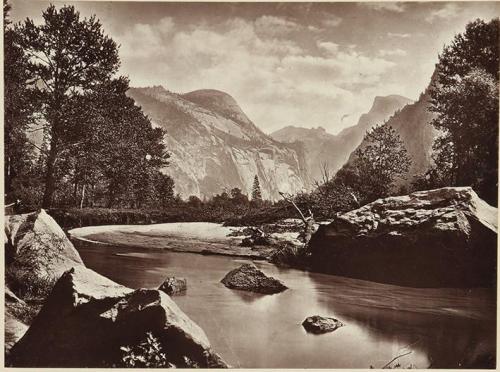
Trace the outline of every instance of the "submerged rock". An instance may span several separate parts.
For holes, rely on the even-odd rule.
[[[184,366],[186,357],[201,367],[227,367],[226,363],[213,351],[203,330],[185,315],[163,291],[142,289],[133,290],[120,285],[84,267],[75,267],[65,273],[57,282],[42,309],[26,333],[14,346],[11,351],[11,364],[16,367],[102,367],[119,366],[122,354],[120,347],[134,345],[142,341],[150,331],[159,341],[170,362],[177,366]]]
[[[260,270],[254,264],[243,264],[243,265],[229,272],[221,281],[225,286],[231,289],[237,289],[266,294],[272,294],[282,292],[288,288],[280,281],[272,277],[269,277]]]
[[[185,293],[187,289],[187,281],[185,278],[167,277],[163,284],[157,289],[161,290],[169,295],[175,295],[183,293]]]
[[[497,226],[498,210],[480,199],[470,187],[449,187],[433,190],[416,192],[409,195],[379,199],[358,209],[340,215],[330,224],[319,228],[310,241],[311,263],[315,270],[349,277],[415,287],[460,287],[491,286],[495,283],[497,247]]]
[[[314,315],[305,319],[302,324],[305,330],[312,333],[318,334],[330,332],[334,331],[338,328],[343,326],[343,323],[336,319],[331,317],[323,317],[318,315]]]

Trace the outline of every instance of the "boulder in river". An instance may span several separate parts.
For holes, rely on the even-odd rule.
[[[334,331],[338,328],[343,326],[343,323],[336,319],[331,317],[323,317],[318,315],[314,315],[305,319],[302,324],[305,330],[311,333],[320,334]]]
[[[360,208],[337,216],[332,223],[320,227],[310,240],[311,264],[313,269],[332,274],[374,281],[414,287],[463,287],[492,286],[496,283],[497,227],[498,210],[484,202],[470,187],[448,187],[439,189],[416,192],[408,195],[379,199]]]
[[[158,289],[166,293],[171,296],[181,294],[186,292],[187,288],[187,281],[185,278],[167,277],[166,279]]]
[[[254,264],[244,264],[239,267],[229,272],[221,281],[227,288],[234,289],[245,290],[265,294],[272,294],[282,292],[288,288],[280,281],[272,277],[269,277],[260,270]]]
[[[185,366],[186,358],[202,367],[227,367],[224,361],[213,351],[203,330],[185,315],[163,291],[142,289],[133,290],[120,285],[86,268],[79,266],[69,270],[58,280],[40,312],[26,333],[11,349],[11,365],[17,367],[106,367],[119,366],[123,356],[121,347],[136,345],[146,338],[147,333],[152,333],[158,340],[169,361],[177,366]]]

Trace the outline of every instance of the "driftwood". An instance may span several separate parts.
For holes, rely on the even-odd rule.
[[[381,368],[381,369],[385,369],[389,367],[393,362],[402,357],[408,355],[412,353],[412,351],[408,351],[408,352],[401,354],[395,357]]]
[[[283,199],[288,202],[292,204],[299,214],[301,219],[304,224],[304,228],[302,233],[299,236],[305,244],[307,246],[312,236],[315,231],[315,222],[314,217],[312,211],[308,209],[309,216],[306,217],[294,201],[292,197],[283,193],[284,192],[279,192]]]

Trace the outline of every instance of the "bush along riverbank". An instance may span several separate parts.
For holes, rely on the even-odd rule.
[[[155,289],[143,289],[133,290],[117,284],[85,267],[78,253],[57,223],[44,210],[27,214],[7,216],[5,225],[6,243],[6,336],[6,364],[13,367],[153,367],[228,367],[221,357],[213,351],[203,330],[184,314],[166,293]]]

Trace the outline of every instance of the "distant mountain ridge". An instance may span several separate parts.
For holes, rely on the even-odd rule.
[[[329,170],[332,174],[339,170],[348,160],[351,153],[362,141],[366,131],[379,124],[383,124],[389,117],[406,105],[413,102],[411,99],[397,95],[390,95],[383,97],[379,96],[375,97],[372,107],[369,111],[361,116],[356,125],[343,129],[339,134],[335,135],[328,133],[325,129],[321,127],[309,129],[300,127],[288,126],[272,133],[271,136],[276,140],[285,143],[290,143],[299,142],[303,144],[306,158],[306,163],[312,179],[320,181],[322,176],[321,173],[322,163],[327,163]]]
[[[258,175],[264,198],[274,200],[279,198],[279,191],[294,193],[307,189],[310,183],[301,146],[280,143],[263,133],[246,115],[235,100],[229,94],[215,90],[198,90],[184,94],[173,93],[160,86],[143,88],[130,88],[128,93],[151,119],[154,125],[161,127],[167,131],[165,139],[167,148],[171,155],[170,164],[164,171],[174,179],[176,190],[184,198],[193,195],[203,198],[208,198],[217,193],[236,187],[241,188],[244,193],[250,194],[254,176]]]

